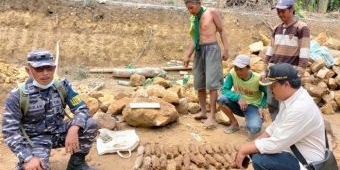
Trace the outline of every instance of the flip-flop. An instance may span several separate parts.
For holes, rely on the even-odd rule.
[[[240,130],[239,126],[235,126],[231,125],[229,126],[224,129],[224,133],[229,134],[233,133]]]
[[[217,128],[216,124],[213,124],[209,125],[204,125],[206,129],[211,130]]]
[[[193,117],[195,118],[193,119],[199,120],[203,119],[207,119],[207,116],[205,115],[198,115]]]

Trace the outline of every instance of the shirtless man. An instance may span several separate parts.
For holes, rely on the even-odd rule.
[[[204,123],[207,128],[215,127],[216,123],[214,119],[214,115],[216,111],[217,90],[223,85],[223,76],[222,59],[226,61],[228,58],[228,48],[227,33],[223,26],[221,17],[217,10],[213,9],[207,9],[201,6],[200,0],[184,0],[186,7],[192,16],[191,21],[190,35],[192,36],[193,40],[190,44],[188,49],[185,53],[184,60],[184,66],[187,67],[191,57],[195,51],[194,64],[194,86],[198,93],[199,101],[201,109],[201,113],[194,119],[207,119]],[[206,114],[206,90],[209,90],[210,96],[210,112]],[[223,51],[222,56],[220,48],[217,42],[217,32],[219,32],[221,40],[223,44]]]

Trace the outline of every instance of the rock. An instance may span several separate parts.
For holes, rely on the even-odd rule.
[[[101,102],[100,106],[100,110],[105,113],[107,112],[109,105],[107,104],[102,104]]]
[[[336,102],[334,101],[336,100],[332,100],[328,103],[330,103],[334,111],[336,112],[339,108]]]
[[[165,88],[169,88],[171,86],[171,82],[167,80],[163,79],[165,78],[159,77],[155,77],[152,83],[154,85],[159,85],[164,87]]]
[[[330,94],[327,94],[322,96],[322,101],[325,103],[327,103],[333,100],[334,100],[334,95]]]
[[[142,88],[141,88],[137,89],[137,90],[132,96],[132,98],[140,97],[141,98],[145,98],[149,97],[149,95],[146,89]]]
[[[324,46],[328,39],[328,37],[326,33],[324,32],[322,32],[314,39],[319,45]]]
[[[227,117],[223,111],[220,111],[216,113],[215,116],[215,121],[220,124],[227,125],[225,126],[230,125],[230,121],[228,117]]]
[[[130,97],[132,95],[127,93],[127,92],[121,92],[119,93],[114,96],[114,100],[118,100],[126,97]]]
[[[188,112],[188,102],[186,98],[181,98],[180,100],[179,98],[179,103],[175,105],[175,107],[178,113],[181,114],[187,114]]]
[[[121,114],[122,111],[125,107],[131,100],[130,98],[126,97],[123,98],[115,101],[110,104],[106,113],[106,114],[113,115]]]
[[[94,92],[91,92],[89,96],[97,99],[104,96],[105,95],[101,92],[97,91],[92,91]]]
[[[328,88],[327,83],[326,83],[322,81],[318,83],[317,86],[324,88]]]
[[[111,130],[116,128],[116,122],[115,118],[108,114],[101,112],[96,113],[93,117],[97,122],[98,128],[104,128],[111,129]]]
[[[89,97],[85,99],[84,100],[88,107],[90,112],[90,116],[92,116],[99,110],[100,106],[99,101],[95,98]]]
[[[269,46],[271,42],[271,39],[262,33],[260,33],[261,40],[263,44],[263,46]]]
[[[316,76],[320,78],[321,79],[328,79],[334,76],[335,74],[333,71],[325,67],[324,67],[318,71]]]
[[[336,65],[332,66],[332,70],[336,73],[334,74],[340,75],[340,67],[338,66],[334,66]]]
[[[159,85],[152,85],[148,86],[146,90],[148,95],[148,96],[152,96],[156,97],[163,98],[163,94],[164,95],[166,90],[165,89],[163,86]]]
[[[252,53],[259,52],[263,50],[263,46],[264,46],[262,41],[258,41],[258,42],[253,43],[250,45],[249,46],[250,52]]]
[[[316,73],[325,66],[325,64],[323,60],[321,59],[319,60],[318,60],[314,62],[313,63],[310,67],[311,71],[314,73]]]
[[[114,100],[114,96],[110,94],[105,94],[103,95],[105,96],[101,97],[98,98],[99,102],[103,104],[104,105],[105,105],[109,106]]]
[[[198,103],[199,101],[198,96],[195,90],[194,89],[190,89],[185,91],[185,96],[188,100],[188,102]]]
[[[165,90],[165,91],[162,98],[167,102],[174,104],[178,104],[179,102],[179,98],[177,94],[177,93],[167,90]]]
[[[339,87],[340,85],[340,75],[337,75],[335,78],[335,82]]]
[[[328,38],[327,43],[326,41],[325,46],[331,49],[338,50],[340,50],[340,40],[339,40],[332,38]]]
[[[142,86],[146,79],[145,76],[137,74],[134,74],[130,76],[130,85],[135,87],[138,86]]]
[[[340,91],[335,91],[334,94],[334,99],[339,107],[340,105]]]
[[[175,85],[171,87],[166,90],[171,91],[172,91],[176,93],[177,94],[179,98],[184,98],[185,96],[184,91],[185,91],[183,87],[179,85]]]
[[[327,103],[320,108],[320,109],[323,114],[327,114],[328,115],[336,113],[335,112],[331,103]]]
[[[200,112],[201,108],[200,110],[200,105],[198,103],[194,103],[190,102],[189,101],[188,108],[189,113],[194,114],[195,114],[199,112]]]
[[[161,99],[155,98],[156,97],[151,97],[149,98],[134,98],[130,101],[132,102],[145,103],[159,103],[161,107],[158,109],[143,109],[145,108],[132,109],[129,107],[125,107],[122,113],[124,119],[126,123],[132,126],[139,127],[157,127],[166,125],[173,122],[177,120],[179,116],[177,111],[173,105]]]
[[[309,85],[307,89],[308,92],[314,97],[320,98],[325,94],[327,93],[327,88],[323,87],[321,87],[313,85]]]
[[[338,86],[336,83],[335,79],[334,78],[330,78],[328,81],[328,83],[327,83],[330,90],[335,90]]]

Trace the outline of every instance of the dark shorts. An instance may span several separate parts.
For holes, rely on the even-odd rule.
[[[217,42],[212,43],[202,44],[200,46],[200,50],[199,52],[195,52],[194,63],[194,86],[196,90],[206,89],[211,90],[216,90],[220,88],[223,83],[223,74],[222,61],[220,48]]]

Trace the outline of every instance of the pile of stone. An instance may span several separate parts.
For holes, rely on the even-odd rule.
[[[123,91],[118,94],[108,93],[104,93],[100,91],[94,91],[87,95],[83,95],[82,97],[90,108],[90,112],[99,124],[100,129],[104,127],[110,129],[115,126],[115,124],[112,117],[117,117],[128,124],[135,127],[158,127],[167,125],[178,120],[179,115],[191,114],[195,114],[201,111],[196,90],[193,87],[193,77],[189,75],[187,82],[183,85],[182,80],[177,81],[166,76],[162,77],[158,76],[151,78],[146,78],[145,76],[138,74],[132,74],[129,79],[127,84],[117,84],[116,88],[135,89],[132,91]],[[216,115],[217,122],[223,124],[228,124],[229,122],[228,118],[223,113],[219,112]],[[160,108],[143,108],[144,105],[153,104],[155,103],[159,104]],[[136,108],[130,107],[131,103],[139,103],[143,106],[141,108]]]
[[[334,65],[330,66],[327,66],[325,60],[322,59],[314,61],[309,61],[309,66],[305,74],[302,79],[303,85],[313,97],[315,101],[321,108],[322,113],[327,114],[333,114],[340,109],[340,100],[340,59],[340,41],[333,38],[329,37],[324,33],[320,33],[314,40],[321,46],[327,47],[328,50],[335,61]]]

